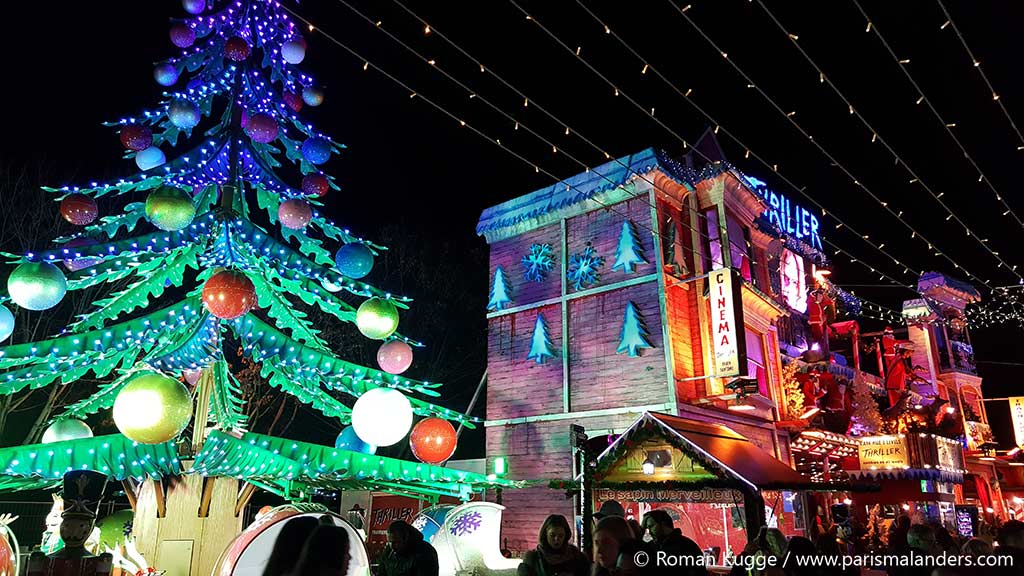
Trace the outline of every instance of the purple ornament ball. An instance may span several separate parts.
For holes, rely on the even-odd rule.
[[[119,137],[122,144],[126,148],[137,152],[145,149],[151,146],[152,142],[152,133],[151,129],[145,126],[132,124],[128,124],[121,129]]]
[[[97,245],[96,241],[90,238],[80,237],[69,241],[64,247],[69,250],[70,258],[63,260],[64,266],[71,272],[82,270],[100,263],[102,260],[99,258],[84,256],[75,257],[75,248],[79,248]]]
[[[183,7],[187,13],[194,15],[201,14],[205,10],[206,6],[206,0],[182,0]]]
[[[301,38],[297,38],[283,43],[281,49],[281,54],[284,60],[290,64],[299,64],[304,60],[306,48],[306,44],[305,40]]]
[[[253,141],[260,143],[267,143],[271,142],[277,138],[279,130],[278,123],[274,117],[265,113],[258,113],[248,117],[247,122],[243,120],[243,123],[245,131]]]
[[[250,51],[250,45],[243,37],[235,36],[230,38],[225,42],[224,49],[224,53],[227,58],[236,62],[240,62],[245,60],[249,57]]]
[[[177,24],[172,26],[169,32],[171,42],[176,46],[180,48],[188,48],[193,44],[196,38],[195,32],[192,28],[185,24]]]
[[[312,219],[312,211],[310,205],[305,200],[299,199],[290,199],[281,203],[279,207],[278,216],[284,226],[290,229],[296,230],[300,230],[306,227]]]

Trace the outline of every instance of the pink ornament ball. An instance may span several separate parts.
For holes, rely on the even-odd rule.
[[[190,27],[184,24],[177,24],[172,26],[169,32],[170,39],[173,44],[180,48],[188,48],[193,44],[196,38],[195,31]]]
[[[194,386],[198,381],[201,375],[201,368],[196,368],[194,369],[187,369],[182,371],[182,374],[185,380],[190,386]]]
[[[250,47],[247,41],[243,38],[236,36],[230,38],[225,42],[224,49],[224,53],[227,58],[236,62],[240,62],[245,60],[249,57],[250,51]]]
[[[75,225],[82,226],[88,225],[94,221],[98,215],[98,210],[96,202],[92,197],[79,193],[72,193],[63,198],[60,204],[60,211],[63,218],[70,223]]]
[[[285,91],[282,95],[282,98],[286,105],[294,111],[299,113],[303,107],[304,102],[301,94],[289,91]]]
[[[152,143],[152,132],[150,128],[140,125],[129,124],[124,126],[121,130],[119,135],[122,145],[129,150],[140,151],[150,147]]]
[[[243,119],[243,123],[245,131],[253,141],[260,143],[267,143],[271,142],[277,138],[279,130],[278,123],[274,117],[265,113],[258,113],[248,117],[247,121]]]
[[[406,371],[410,367],[413,360],[413,351],[409,344],[401,340],[392,340],[381,345],[377,353],[377,361],[382,370],[391,374],[400,374]]]
[[[194,15],[201,14],[205,10],[206,6],[206,0],[182,0],[183,7],[187,13]]]
[[[323,197],[329,190],[329,181],[327,177],[321,174],[311,174],[305,176],[302,181],[302,190],[306,195],[316,197]]]
[[[85,269],[102,262],[101,258],[85,256],[75,256],[76,253],[80,254],[77,249],[90,246],[94,246],[98,243],[90,238],[81,237],[70,240],[65,246],[68,251],[68,258],[63,261],[64,266],[71,272],[76,272]]]
[[[178,81],[179,75],[178,71],[175,66],[169,63],[164,63],[157,65],[154,69],[154,78],[157,83],[162,86],[167,87],[173,86]]]
[[[279,207],[278,216],[283,226],[290,229],[297,230],[304,229],[310,222],[312,218],[312,211],[310,206],[305,200],[299,199],[290,199],[281,203]]]

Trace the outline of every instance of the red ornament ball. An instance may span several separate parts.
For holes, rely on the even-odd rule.
[[[224,47],[224,54],[231,60],[238,62],[244,61],[249,57],[250,51],[250,47],[247,41],[243,38],[235,36],[226,41]]]
[[[124,126],[120,132],[120,141],[125,148],[135,151],[141,151],[151,146],[153,137],[151,129],[141,125],[130,124]]]
[[[271,142],[277,138],[279,130],[278,123],[274,117],[265,113],[258,113],[248,117],[245,123],[245,131],[253,141],[260,143],[267,143]]]
[[[325,195],[329,190],[329,180],[325,175],[319,174],[311,174],[305,176],[302,181],[302,189],[305,194],[309,196],[320,197]]]
[[[410,435],[410,446],[414,455],[421,461],[428,464],[440,464],[447,460],[454,454],[457,444],[456,431],[449,421],[439,418],[432,417],[422,420],[414,426]]]
[[[303,108],[304,102],[301,94],[289,91],[285,91],[282,95],[283,100],[293,111],[298,112]]]
[[[278,216],[284,226],[290,229],[297,230],[303,229],[308,225],[312,218],[312,211],[310,206],[305,200],[292,198],[283,202],[279,207]]]
[[[193,44],[196,38],[195,31],[190,27],[184,24],[177,24],[172,26],[169,32],[170,39],[173,44],[180,48],[188,48]]]
[[[237,318],[249,312],[254,306],[256,302],[255,289],[251,281],[244,273],[232,270],[223,270],[211,276],[204,285],[202,291],[203,304],[212,315],[218,318],[229,320]]]
[[[60,203],[60,211],[63,218],[70,223],[75,225],[84,226],[89,224],[95,220],[98,214],[98,210],[96,202],[90,197],[84,194],[78,193],[67,195]]]

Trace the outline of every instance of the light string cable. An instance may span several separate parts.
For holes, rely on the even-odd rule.
[[[338,1],[347,6],[354,12],[379,29],[431,67],[436,69],[465,90],[513,122],[520,126],[555,150],[555,145],[478,94],[474,93],[470,88],[453,77],[436,64],[436,62],[420,54],[382,27],[379,21],[375,21],[356,10],[343,0]],[[518,89],[440,32],[427,21],[403,5],[397,0],[393,0],[425,26],[425,30],[429,30],[443,39],[463,54],[483,71],[488,72],[517,94],[524,99],[524,103],[532,102],[527,95]],[[842,253],[850,258],[852,262],[860,263],[873,273],[882,274],[883,278],[888,279],[897,285],[916,292],[913,286],[903,284],[859,259],[852,254],[824,238],[822,239],[836,250],[835,255]],[[610,154],[541,106],[535,106],[558,124],[565,127],[567,132],[573,132],[581,139],[607,158],[611,158]],[[707,162],[711,162],[710,158],[697,149],[693,148],[683,139],[683,144],[698,154]],[[591,169],[583,162],[563,151],[565,155],[588,171]],[[709,240],[709,236],[705,233],[681,222],[684,226]],[[654,184],[644,176],[632,171],[639,177],[654,186]],[[625,168],[629,167],[617,159],[612,160]],[[643,226],[654,234],[663,238],[662,234]],[[597,202],[609,209],[611,207]],[[608,177],[601,176],[610,182]],[[914,271],[917,276],[921,273]],[[750,242],[745,243],[750,247]],[[656,207],[647,202],[652,207]]]
[[[976,70],[985,84],[992,97],[992,100],[997,104],[1016,135],[1021,144],[1017,146],[1016,150],[1020,151],[1024,150],[1024,137],[1009,113],[999,94],[995,89],[982,67],[981,62],[977,59],[967,43],[963,34],[957,26],[947,8],[941,0],[936,0],[946,18],[946,22],[940,26],[940,30],[945,30],[948,26],[954,31]]]
[[[428,58],[386,29],[379,20],[374,20],[344,0],[337,0],[343,5],[423,62],[468,93],[470,97],[480,101],[515,125],[515,129],[522,128],[550,148],[554,154],[561,153],[589,173],[592,169],[589,165],[561,149],[557,144],[541,135],[523,122],[517,119],[456,78],[437,64],[436,60]],[[650,178],[632,169],[626,164],[581,135],[558,118],[538,107],[554,121],[565,128],[567,134],[574,133],[604,155],[656,189],[660,189]],[[425,21],[415,16],[419,20],[424,23],[425,27],[457,48],[483,70],[488,70],[484,65],[443,36]],[[617,211],[611,206],[592,197],[588,198],[605,209],[628,219],[628,215]],[[640,222],[633,223],[650,232],[652,236],[663,240],[667,239],[663,234]],[[694,228],[687,223],[679,222],[683,226],[707,240],[712,240],[709,235],[698,228]],[[617,183],[605,175],[595,171],[593,172],[612,185]],[[527,103],[532,101],[513,87],[512,89]],[[657,209],[656,205],[644,200],[646,206]],[[535,171],[539,172],[539,168],[534,164]],[[403,4],[402,8],[411,13]]]
[[[873,32],[900,68],[918,94],[916,104],[924,103],[960,149],[962,153],[978,174],[978,182],[984,182],[1002,205],[1006,208],[1003,216],[1012,216],[1023,229],[1024,222],[1012,209],[1005,200],[1003,195],[998,191],[956,135],[952,129],[956,125],[947,122],[924,93],[922,89],[914,79],[908,69],[909,59],[900,59],[873,21],[857,0],[851,0],[866,20],[866,32]]]
[[[871,134],[871,140],[880,142],[895,159],[896,164],[904,167],[911,178],[910,183],[919,183],[948,214],[946,221],[953,219],[962,226],[967,235],[973,239],[999,261],[999,267],[1005,267],[1017,277],[1019,283],[1024,284],[1024,277],[1016,272],[1017,265],[1011,266],[995,251],[990,247],[987,240],[980,237],[941,199],[945,192],[936,194],[930,186],[909,165],[868,121],[799,43],[797,35],[790,32],[762,0],[755,1],[818,74],[820,84],[827,84],[847,107],[850,114],[855,116]],[[787,115],[778,104],[767,95],[760,85],[755,85],[749,76],[730,58],[729,63],[749,82],[748,86],[754,87],[779,113],[783,115],[831,160],[832,156],[815,140],[795,121],[792,115]],[[684,11],[679,13],[711,43],[707,35]],[[884,208],[891,213],[888,203],[880,200],[865,187],[866,191]],[[914,231],[911,237],[918,237],[930,244],[925,237]]]
[[[795,113],[783,110],[733,59],[722,56],[730,65],[747,83],[747,87],[755,89],[769,104],[827,158],[831,163],[845,174],[856,186],[860,188],[911,232],[911,239],[919,237],[936,256],[942,256],[952,264],[956,269],[961,270],[971,278],[991,289],[992,287],[989,282],[978,277],[962,266],[947,254],[937,248],[935,244],[902,218],[903,210],[898,212],[863,183],[844,165],[807,132],[794,118]],[[669,4],[689,23],[716,52],[723,55],[727,54],[687,13],[687,8],[678,6],[673,0],[669,0]],[[584,7],[602,26],[606,26],[598,16],[584,6]],[[841,98],[846,102],[850,111],[854,113],[855,109],[839,92]],[[784,30],[794,44],[793,35]],[[950,217],[955,216],[947,207]],[[819,77],[824,77],[819,68]],[[964,225],[971,235],[970,229]],[[866,124],[862,117],[857,116]],[[1018,276],[1024,282],[1024,277]],[[581,6],[583,2],[577,1]],[[988,251],[992,250],[985,246]]]
[[[623,41],[624,46],[643,62],[645,67],[642,73],[649,69],[686,100],[714,126],[716,131],[720,129],[735,142],[746,150],[746,157],[752,156],[773,172],[785,183],[819,209],[823,215],[831,214],[815,199],[806,193],[805,188],[798,186],[778,170],[778,166],[770,162],[746,146],[739,138],[728,131],[712,116],[688,97],[692,89],[684,93]],[[610,80],[579,54],[513,0],[509,0],[528,20],[534,23],[557,43],[578,59],[607,84],[614,89],[616,94],[622,96],[680,141],[686,144],[685,140],[626,93],[619,88]],[[884,243],[879,244],[871,240],[869,236],[858,232],[833,214],[833,218],[838,222],[834,229],[846,228],[870,246],[883,254],[903,269],[903,273],[919,275],[918,273],[884,249]],[[609,33],[622,41],[614,31],[609,28]],[[908,284],[903,284],[911,290],[916,292],[915,288]],[[873,272],[879,273],[879,271],[868,265]]]

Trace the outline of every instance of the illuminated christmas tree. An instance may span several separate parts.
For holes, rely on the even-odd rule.
[[[326,415],[346,423],[352,416],[351,401],[382,388],[412,413],[464,422],[466,417],[411,395],[438,396],[437,385],[399,375],[410,363],[409,346],[419,345],[397,332],[399,313],[411,299],[382,290],[364,281],[382,247],[359,238],[327,218],[319,209],[336,184],[322,167],[344,147],[298,116],[303,107],[321,105],[325,94],[314,79],[296,67],[305,57],[306,43],[285,9],[274,1],[242,0],[225,2],[184,2],[191,15],[174,23],[169,36],[181,53],[155,66],[155,80],[167,89],[156,108],[111,123],[140,172],[117,181],[53,189],[65,220],[81,228],[77,233],[54,240],[59,247],[8,256],[18,265],[9,276],[7,300],[29,310],[51,310],[70,292],[107,282],[125,287],[101,300],[54,338],[0,348],[0,394],[70,383],[88,376],[106,381],[86,399],[65,407],[57,420],[68,421],[114,407],[114,420],[124,435],[148,445],[176,439],[191,419],[193,401],[179,379],[196,384],[197,415],[210,411],[210,424],[221,430],[245,430],[241,391],[229,368],[234,349],[259,363],[265,381]],[[304,311],[296,307],[300,302],[355,327],[366,337],[388,345],[379,369],[350,363],[332,352]],[[97,197],[127,200],[121,213],[98,218]],[[8,316],[0,313],[0,333]]]

